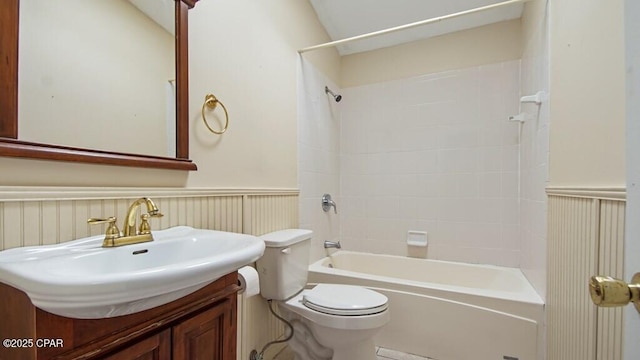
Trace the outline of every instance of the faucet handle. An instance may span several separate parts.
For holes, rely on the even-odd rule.
[[[115,217],[110,217],[106,218],[89,218],[86,222],[92,225],[107,223],[109,224],[105,232],[105,240],[111,240],[116,239],[120,237],[120,232],[116,224],[117,218]]]
[[[151,217],[159,218],[164,216],[162,213],[158,212],[154,212],[153,214],[147,213],[141,215],[141,221],[138,234],[151,234],[151,228],[148,219]]]
[[[334,210],[335,215],[336,213],[337,215],[337,208],[336,204],[332,199],[331,195],[329,194],[324,194],[322,197],[322,208],[324,212],[328,212],[332,206]]]
[[[141,217],[141,222],[139,228],[139,234],[150,234],[151,232],[151,228],[149,224],[148,220],[150,216],[149,214],[142,214]]]

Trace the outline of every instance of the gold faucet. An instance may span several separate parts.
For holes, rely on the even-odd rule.
[[[105,235],[102,247],[114,247],[145,242],[153,241],[153,237],[151,233],[151,229],[148,221],[149,217],[161,217],[164,215],[159,212],[158,208],[150,198],[143,197],[134,201],[128,209],[124,224],[122,236],[116,225],[117,218],[111,217],[105,219],[93,218],[88,219],[88,224],[94,224],[109,223]],[[145,203],[147,209],[147,213],[141,215],[141,222],[138,231],[136,228],[136,212],[138,207]]]

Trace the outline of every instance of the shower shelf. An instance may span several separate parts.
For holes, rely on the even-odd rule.
[[[523,103],[534,103],[538,105],[540,105],[542,102],[544,96],[544,92],[539,90],[536,94],[527,96],[523,96],[520,98],[520,102]]]

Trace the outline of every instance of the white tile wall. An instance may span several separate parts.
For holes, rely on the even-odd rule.
[[[547,207],[547,197],[545,190],[548,182],[549,130],[550,121],[549,112],[549,104],[546,100],[539,107],[533,104],[522,104],[522,110],[526,115],[527,121],[522,125],[521,142],[521,200],[520,229],[521,269],[543,299],[546,298]],[[526,10],[523,15],[532,26],[532,30],[524,45],[521,68],[521,91],[523,95],[530,95],[540,91],[549,92],[549,64],[547,10],[545,1],[534,1],[527,4]]]
[[[548,66],[545,37],[546,29],[543,21],[538,31],[527,44],[522,62],[514,61],[341,90],[313,66],[303,60],[300,65],[299,92],[299,149],[300,224],[315,231],[312,259],[323,257],[322,240],[341,240],[346,249],[404,255],[409,253],[404,240],[408,230],[429,231],[429,258],[520,266],[544,298],[546,237],[546,196],[544,191],[548,172],[548,107],[519,106],[520,95],[548,89]],[[322,212],[319,197],[329,191],[339,205],[339,216]],[[517,123],[505,121],[508,116],[517,114],[521,109],[529,116],[519,135]],[[336,104],[324,92],[325,84],[344,95],[342,102]]]
[[[326,256],[322,243],[326,240],[339,241],[340,227],[340,217],[332,212],[324,213],[321,207],[321,198],[324,193],[330,193],[337,205],[340,214],[345,206],[340,197],[340,116],[341,108],[344,102],[336,103],[331,96],[325,93],[325,85],[338,94],[341,90],[312,65],[304,60],[300,61],[298,69],[298,176],[300,209],[299,213],[300,227],[314,231],[311,249],[311,261]],[[359,162],[354,158],[354,167]]]
[[[507,62],[345,89],[340,107],[341,112],[339,136],[340,162],[339,176],[343,246],[348,249],[404,255],[409,252],[404,239],[408,230],[429,231],[429,258],[513,266],[520,266],[519,222],[519,143],[518,124],[506,120],[518,112],[520,90],[520,61]],[[326,138],[327,133],[316,133],[316,137]],[[313,89],[321,90],[325,87],[318,83]]]

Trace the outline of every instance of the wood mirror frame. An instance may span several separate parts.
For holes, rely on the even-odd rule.
[[[175,0],[176,78],[176,158],[122,153],[37,143],[18,140],[18,70],[19,0],[5,0],[0,8],[0,156],[112,165],[181,170],[197,170],[196,166],[189,158],[189,153],[188,66],[188,10],[194,7],[199,0]]]

